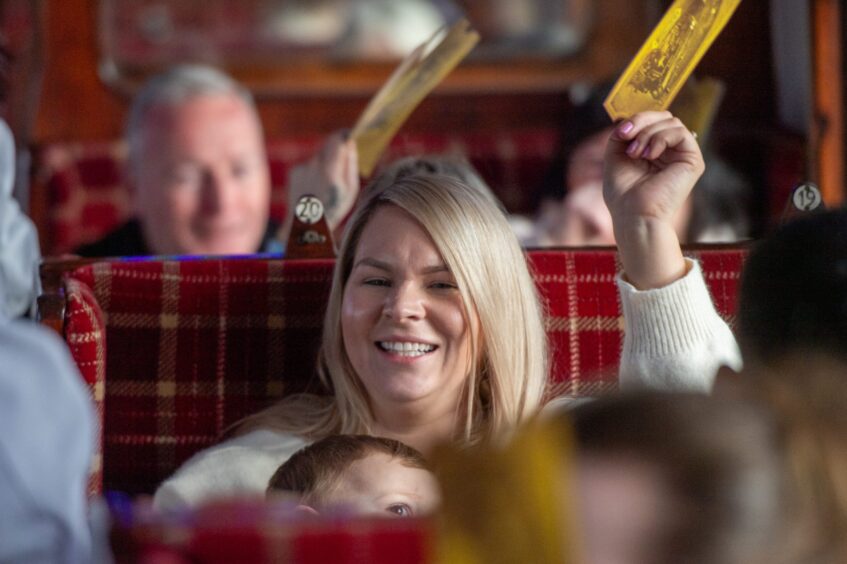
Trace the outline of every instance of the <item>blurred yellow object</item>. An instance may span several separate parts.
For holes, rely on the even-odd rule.
[[[670,108],[671,112],[684,123],[686,127],[696,134],[701,147],[706,145],[713,122],[724,96],[725,90],[725,85],[721,80],[709,77],[698,80],[693,75],[684,85]]]
[[[614,121],[627,118],[641,111],[668,109],[679,91],[703,56],[734,13],[741,0],[676,0],[668,10],[617,82],[604,103],[605,109]]]
[[[440,30],[406,57],[371,101],[352,130],[350,136],[357,144],[360,174],[366,177],[371,174],[384,150],[405,121],[422,100],[457,66],[479,41],[480,37],[467,20],[461,19],[446,31]]]
[[[453,448],[439,452],[434,461],[443,491],[443,505],[441,513],[436,560],[439,564],[485,564],[510,563],[557,564],[577,562],[574,536],[574,520],[570,509],[572,440],[569,429],[559,422],[553,421],[534,424],[520,432],[506,447],[480,446],[462,450]]]

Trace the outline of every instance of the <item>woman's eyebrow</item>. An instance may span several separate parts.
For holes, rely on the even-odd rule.
[[[391,267],[388,263],[369,257],[365,257],[356,262],[353,267],[354,269],[363,266],[367,266],[381,270],[389,272],[393,269]]]
[[[431,274],[436,273],[445,272],[449,273],[450,271],[448,267],[444,264],[435,265],[426,267],[421,270],[421,273],[426,274]]]
[[[369,257],[365,257],[356,262],[353,267],[354,269],[360,266],[366,266],[389,272],[393,271],[392,267],[389,263]],[[449,273],[450,269],[445,264],[441,263],[425,267],[419,271],[423,274],[429,274],[445,272]]]

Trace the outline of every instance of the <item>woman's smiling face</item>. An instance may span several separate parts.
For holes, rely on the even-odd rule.
[[[344,346],[353,367],[366,389],[376,414],[410,406],[434,414],[455,411],[465,379],[470,370],[471,348],[471,331],[478,335],[478,320],[474,317],[469,324],[465,315],[463,301],[455,280],[429,235],[411,215],[394,205],[385,205],[377,209],[363,230],[356,251],[351,272],[344,289],[341,317]]]

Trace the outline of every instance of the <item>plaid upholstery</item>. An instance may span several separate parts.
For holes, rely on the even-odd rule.
[[[329,562],[341,564],[368,564],[373,563],[412,564],[432,562],[435,549],[435,524],[423,519],[328,519],[311,521],[299,519],[288,508],[267,504],[216,504],[176,518],[170,515],[156,515],[118,525],[111,534],[112,548],[118,563],[150,562],[239,563],[284,562],[294,564],[321,564]]]
[[[615,252],[607,249],[587,250],[535,250],[528,253],[536,282],[546,307],[546,330],[549,337],[552,379],[547,397],[596,395],[616,388],[618,367],[623,340],[624,323],[615,278],[621,267]],[[740,248],[730,249],[692,251],[685,254],[701,261],[705,278],[718,311],[730,325],[734,325],[739,279],[746,251]]]
[[[103,311],[106,327],[107,405],[104,421],[104,486],[134,493],[149,491],[196,450],[212,444],[226,427],[248,414],[258,411],[285,393],[318,388],[312,378],[333,261],[245,260],[138,261],[97,263],[74,271],[72,278],[92,289]]]
[[[91,393],[98,423],[98,434],[95,444],[95,452],[88,484],[88,492],[94,495],[102,489],[102,453],[105,389],[106,361],[105,326],[101,310],[95,299],[89,286],[75,279],[69,279],[66,283],[67,308],[66,323],[66,340],[80,372]]]
[[[242,259],[150,260],[96,263],[73,271],[66,281],[91,289],[105,320],[107,378],[103,469],[105,487],[134,493],[149,492],[195,451],[212,444],[228,425],[270,403],[286,392],[320,389],[313,376],[322,320],[334,262],[246,258]],[[612,250],[529,251],[533,272],[548,311],[547,328],[554,366],[550,395],[589,395],[615,388],[624,322],[614,280],[617,264]],[[719,311],[732,323],[736,305],[736,291],[745,251],[733,250],[696,251]],[[81,367],[92,361],[93,348],[72,351]],[[82,303],[71,301],[67,315],[74,317]],[[76,332],[69,326],[67,340],[78,340]]]
[[[51,239],[45,242],[45,253],[50,254],[67,253],[81,244],[97,240],[127,219],[131,213],[129,194],[123,183],[123,163],[126,157],[125,143],[75,143],[48,145],[37,153],[35,167],[35,194],[44,194],[48,216],[43,230]],[[556,133],[552,130],[529,130],[504,133],[433,135],[399,135],[392,143],[387,152],[386,159],[413,154],[451,152],[467,156],[510,210],[524,212],[532,210],[531,194],[540,184],[555,150]],[[292,166],[308,159],[317,152],[324,138],[316,136],[269,142],[268,155],[272,187],[271,216],[281,222],[285,216],[288,171]]]

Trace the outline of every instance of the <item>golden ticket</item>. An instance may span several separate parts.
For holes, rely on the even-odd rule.
[[[604,103],[604,107],[613,120],[625,119],[641,111],[667,109],[687,79],[733,14],[741,0],[676,0],[665,14],[613,88]]]
[[[710,77],[706,77],[698,80],[695,76],[691,76],[680,90],[674,101],[670,107],[670,111],[691,131],[697,133],[700,146],[706,146],[712,125],[725,93],[725,84],[720,80]]]
[[[370,102],[351,132],[351,138],[356,141],[359,155],[359,169],[362,176],[369,176],[389,142],[418,104],[457,66],[479,41],[479,35],[464,18],[456,23],[446,31],[440,30],[431,38],[412,52],[397,68],[386,83]]]

